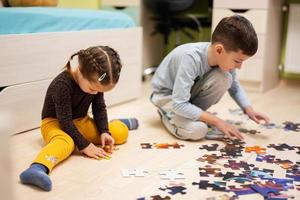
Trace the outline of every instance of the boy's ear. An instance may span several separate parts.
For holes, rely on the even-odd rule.
[[[217,54],[221,54],[224,50],[224,46],[221,44],[216,44],[215,46],[215,50]]]

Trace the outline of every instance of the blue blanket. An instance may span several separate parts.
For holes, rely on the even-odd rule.
[[[16,7],[12,8],[0,8],[0,34],[17,34],[28,33],[51,32],[60,32],[71,31],[88,30],[103,29],[124,28],[133,27],[135,26],[134,22],[130,17],[125,14],[117,12],[111,11],[95,10],[73,9],[58,8],[48,7],[27,7],[25,8]]]

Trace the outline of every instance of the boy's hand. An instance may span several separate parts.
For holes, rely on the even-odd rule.
[[[92,143],[90,143],[87,147],[80,151],[89,157],[94,158],[98,160],[100,158],[106,158],[110,156],[101,148],[96,146]]]
[[[102,148],[107,145],[109,145],[111,150],[112,149],[113,149],[114,142],[115,144],[114,138],[112,138],[110,134],[106,133],[102,133],[101,136],[101,144]]]
[[[200,121],[204,121],[206,123],[214,126],[217,128],[226,135],[230,137],[234,136],[235,137],[239,139],[244,139],[240,132],[234,127],[227,123],[221,119],[207,112],[203,112],[200,118]]]
[[[258,124],[259,124],[261,120],[265,122],[265,124],[268,124],[269,122],[269,118],[265,115],[261,113],[255,112],[251,106],[250,106],[246,108],[245,108],[244,112],[247,114],[250,119],[254,121]]]
[[[241,140],[243,140],[244,139],[241,133],[233,126],[220,119],[215,125],[216,127],[217,128],[222,132],[229,137],[235,137]]]

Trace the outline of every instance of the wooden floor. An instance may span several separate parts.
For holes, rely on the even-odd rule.
[[[23,170],[28,167],[38,152],[42,148],[43,142],[39,130],[35,130],[14,136],[11,139],[13,185],[15,199],[20,200],[28,199],[33,200],[64,200],[71,199],[75,200],[124,199],[136,199],[140,197],[148,197],[159,194],[163,197],[168,195],[173,199],[206,199],[206,197],[218,197],[225,193],[199,189],[191,183],[200,180],[198,167],[208,165],[195,160],[208,152],[199,150],[199,145],[217,143],[213,141],[202,141],[196,142],[180,141],[170,135],[162,126],[155,108],[149,101],[150,86],[147,82],[143,87],[143,94],[140,99],[109,108],[109,119],[129,117],[135,117],[139,119],[140,126],[138,130],[131,131],[127,143],[119,146],[119,150],[115,152],[110,160],[97,160],[89,159],[78,154],[73,155],[54,169],[50,176],[53,183],[53,188],[51,192],[44,192],[34,187],[30,187],[20,184],[18,177]],[[280,124],[285,121],[300,122],[300,84],[283,82],[278,87],[264,94],[254,93],[248,94],[256,110],[263,112],[269,115],[273,123]],[[280,129],[274,130],[265,129],[241,117],[245,122],[244,127],[260,130],[262,134],[256,135],[245,135],[247,145],[260,145],[264,147],[271,143],[287,143],[300,146],[300,132],[286,132]],[[184,172],[186,179],[179,181],[186,184],[186,195],[178,194],[173,196],[164,191],[158,189],[169,182],[161,180],[158,173],[167,169],[178,169]],[[223,119],[239,120],[240,117],[229,113],[228,109],[238,108],[227,94],[220,102],[209,110],[217,113]],[[244,153],[243,157],[237,160],[245,160],[258,166],[274,169],[276,177],[284,178],[284,170],[277,165],[255,162],[255,153]],[[175,141],[184,145],[183,149],[142,149],[139,143],[170,143]],[[133,169],[135,168],[148,170],[150,174],[141,178],[123,178],[120,172],[121,169]],[[288,159],[294,162],[299,161],[299,155],[292,151],[282,153],[268,148],[268,153],[274,154],[280,158]],[[240,199],[263,199],[259,194],[240,196]],[[288,193],[293,195],[300,200],[300,191],[292,190]],[[216,178],[210,180],[222,180]]]

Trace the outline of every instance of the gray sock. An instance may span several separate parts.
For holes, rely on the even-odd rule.
[[[48,169],[44,165],[35,163],[36,164],[33,164],[27,169],[21,173],[19,177],[20,177],[21,183],[25,184],[34,185],[46,191],[50,191],[52,187],[52,183],[47,173]]]

